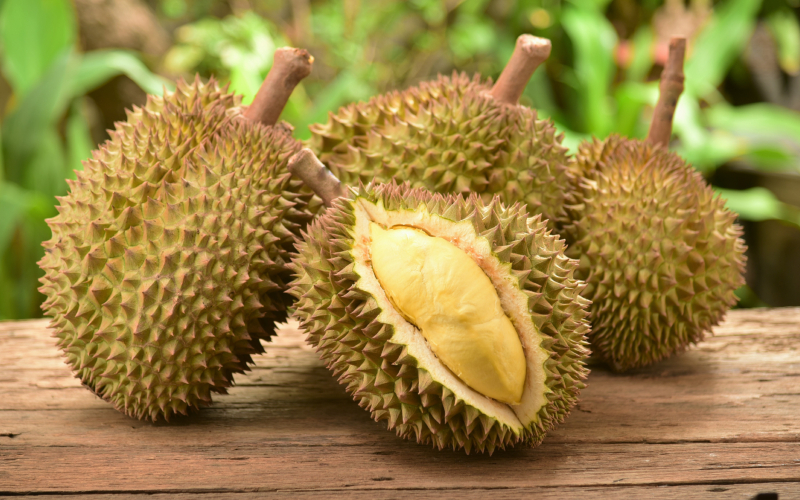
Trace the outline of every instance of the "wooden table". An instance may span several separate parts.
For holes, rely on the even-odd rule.
[[[238,383],[228,396],[217,397],[215,406],[171,424],[152,424],[129,419],[79,385],[53,345],[44,321],[0,322],[0,495],[39,494],[84,494],[94,499],[151,498],[240,499],[268,495],[281,498],[520,498],[751,498],[759,492],[778,492],[782,500],[800,498],[800,309],[735,310],[711,338],[672,360],[630,374],[616,375],[595,365],[578,408],[538,449],[516,449],[488,456],[436,450],[397,438],[358,407],[332,378],[294,328],[287,326],[250,373],[236,378]]]

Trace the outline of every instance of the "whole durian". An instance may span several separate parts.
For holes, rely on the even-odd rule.
[[[518,39],[514,54],[495,85],[476,74],[473,78],[456,73],[399,92],[395,91],[358,103],[348,105],[329,115],[328,123],[312,125],[309,146],[342,182],[353,185],[370,182],[409,181],[411,185],[442,193],[478,193],[488,203],[496,194],[507,205],[522,201],[531,215],[542,214],[545,219],[552,220],[558,214],[564,199],[564,186],[568,185],[567,153],[551,121],[537,119],[537,111],[517,104],[529,78],[550,53],[550,41],[523,34]]]
[[[584,285],[572,277],[578,263],[564,256],[564,242],[550,233],[540,216],[529,218],[521,203],[506,208],[497,197],[486,204],[480,196],[443,195],[393,183],[360,187],[357,192],[317,193],[333,205],[306,230],[291,265],[296,276],[289,290],[297,299],[295,316],[324,361],[359,404],[402,437],[444,448],[491,453],[517,444],[538,445],[547,431],[565,419],[584,385],[588,302],[579,295]],[[313,167],[316,158],[306,149],[290,162],[292,172]]]
[[[312,59],[304,50],[278,49],[275,64],[252,106],[243,109],[239,97],[220,89],[216,82],[179,83],[176,90],[161,97],[149,96],[146,106],[129,111],[127,123],[118,123],[110,138],[84,165],[68,195],[60,198],[59,215],[48,221],[53,233],[40,264],[45,273],[40,290],[48,297],[42,308],[53,318],[51,325],[67,362],[84,385],[131,417],[156,420],[210,404],[212,392],[225,393],[234,373],[245,371],[253,353],[264,352],[259,340],[269,340],[277,323],[285,320],[291,299],[285,292],[290,276],[287,266],[295,235],[312,219],[308,206],[313,195],[286,170],[287,159],[300,148],[285,125],[273,126],[294,85],[309,72]]]
[[[682,66],[685,43],[684,39],[674,39],[670,46],[669,61],[661,78],[661,93],[647,141],[632,140],[613,135],[602,141],[595,140],[582,143],[576,157],[576,183],[569,197],[559,231],[569,244],[567,255],[581,261],[575,275],[589,283],[584,295],[591,300],[591,349],[618,371],[641,367],[658,361],[699,341],[736,301],[734,290],[743,284],[744,246],[735,216],[695,170],[677,155],[667,150],[673,113],[683,86]]]

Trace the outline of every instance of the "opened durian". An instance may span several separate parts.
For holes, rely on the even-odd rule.
[[[685,41],[675,38],[670,45],[669,61],[662,75],[660,96],[647,141],[632,140],[613,135],[602,141],[595,140],[581,144],[576,160],[576,183],[566,204],[566,217],[560,221],[559,231],[569,244],[567,255],[581,261],[576,275],[589,284],[584,294],[591,302],[591,349],[618,371],[645,366],[673,354],[702,339],[736,301],[734,290],[743,284],[744,246],[735,216],[695,170],[677,155],[667,150],[673,114],[683,86],[682,69]]]
[[[444,448],[489,452],[522,443],[532,446],[539,444],[547,431],[566,417],[584,385],[588,302],[579,295],[584,285],[572,277],[578,263],[565,257],[563,241],[550,233],[540,215],[530,219],[520,203],[506,209],[496,198],[486,204],[481,197],[433,194],[423,189],[393,183],[361,187],[357,192],[314,190],[332,206],[307,229],[291,265],[296,276],[289,291],[297,298],[295,315],[321,357],[359,404],[402,437]],[[293,172],[316,168],[315,178],[323,183],[331,181],[312,153],[306,149],[289,162]]]
[[[487,204],[497,194],[506,205],[522,201],[531,215],[542,214],[545,219],[553,220],[562,206],[569,173],[566,167],[568,153],[550,120],[538,120],[536,111],[516,104],[531,75],[550,53],[550,41],[523,34],[518,40],[514,54],[495,85],[477,75],[473,78],[456,73],[398,92],[391,92],[363,102],[347,105],[329,116],[327,123],[312,125],[309,146],[342,182],[352,185],[372,182],[409,181],[412,187],[422,187],[438,193],[478,193]]]
[[[300,148],[285,125],[273,126],[294,85],[309,72],[312,59],[303,49],[278,49],[272,70],[250,108],[241,107],[239,97],[220,89],[215,82],[179,83],[176,90],[161,97],[150,96],[144,108],[136,108],[77,174],[68,195],[60,198],[59,215],[48,221],[53,233],[40,264],[45,272],[40,290],[48,297],[42,308],[53,318],[51,326],[68,363],[83,384],[130,417],[157,420],[210,404],[212,392],[225,393],[234,373],[245,371],[253,353],[264,352],[259,340],[269,340],[277,322],[285,321],[291,297],[284,293],[290,276],[287,266],[295,235],[312,218],[308,206],[314,195],[286,171],[287,158]]]

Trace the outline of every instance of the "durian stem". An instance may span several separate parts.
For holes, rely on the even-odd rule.
[[[301,80],[310,74],[314,58],[304,49],[285,47],[275,50],[273,65],[255,97],[253,102],[244,113],[246,119],[269,126],[276,124],[293,90]]]
[[[670,41],[668,59],[662,72],[659,88],[660,93],[646,141],[652,145],[659,145],[668,147],[672,131],[672,122],[678,100],[684,88],[684,76],[683,69],[686,41],[684,37],[673,37]]]
[[[551,50],[551,44],[550,40],[523,33],[517,40],[515,49],[509,61],[492,89],[491,94],[498,101],[512,105],[516,105],[531,77],[540,64],[549,57]]]
[[[313,191],[322,199],[325,205],[329,207],[336,198],[347,196],[348,192],[345,186],[327,169],[310,149],[304,148],[289,159],[288,165],[288,169],[291,173],[299,178]]]

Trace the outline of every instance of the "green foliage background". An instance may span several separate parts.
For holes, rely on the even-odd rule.
[[[0,182],[0,319],[39,317],[38,260],[42,255],[41,242],[50,237],[45,218],[55,215],[56,197],[66,194],[68,183],[103,135],[90,111],[97,105],[86,94],[123,74],[148,93],[162,93],[175,77],[216,76],[250,101],[270,67],[274,48],[286,45],[307,47],[316,59],[313,73],[294,93],[282,117],[294,126],[297,138],[308,138],[308,124],[325,120],[328,113],[342,105],[457,70],[496,77],[511,54],[517,35],[529,32],[553,40],[553,54],[528,87],[522,101],[554,120],[572,149],[581,139],[614,133],[643,138],[657,94],[659,31],[652,21],[664,7],[659,0],[421,0],[399,1],[333,0],[152,0],[147,3],[173,38],[171,49],[155,60],[129,50],[80,50],[75,6],[68,0],[0,0],[0,68],[2,75]],[[675,116],[676,150],[707,175],[730,160],[741,159],[762,170],[793,172],[800,170],[800,114],[777,105],[754,101],[753,79],[742,59],[757,22],[766,26],[775,42],[782,69],[789,79],[800,70],[800,31],[796,0],[719,0],[692,40],[686,67],[686,89]],[[800,224],[800,208],[781,201],[763,187],[742,191],[721,190],[732,209],[748,220],[778,219],[793,225]],[[709,0],[692,0],[688,10],[709,8]]]

